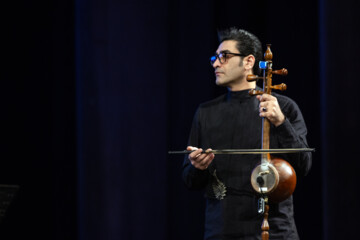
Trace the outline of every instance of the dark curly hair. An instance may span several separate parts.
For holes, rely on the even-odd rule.
[[[261,73],[259,67],[259,62],[262,58],[262,45],[259,39],[253,34],[245,30],[233,27],[225,30],[218,31],[218,36],[220,43],[227,40],[233,40],[237,42],[236,46],[238,50],[241,54],[250,55],[250,54],[254,56],[255,58],[255,63],[253,69],[254,74],[258,74],[259,75]]]

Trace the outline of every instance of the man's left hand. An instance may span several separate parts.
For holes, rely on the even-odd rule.
[[[259,107],[260,117],[266,117],[272,124],[276,126],[276,127],[280,125],[285,121],[285,117],[281,110],[278,102],[276,97],[273,96],[268,94],[264,94],[262,95],[258,95],[256,96],[257,98],[260,102]]]

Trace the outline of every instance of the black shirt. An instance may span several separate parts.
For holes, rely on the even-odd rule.
[[[251,172],[260,162],[260,155],[217,155],[206,171],[199,170],[193,167],[186,156],[183,168],[183,177],[188,189],[205,189],[207,202],[205,225],[205,239],[260,239],[262,216],[257,213],[257,202],[258,198],[251,186],[250,180]],[[195,115],[189,139],[189,145],[203,148],[222,149],[261,149],[262,120],[259,116],[259,102],[256,97],[248,95],[248,90],[235,92],[229,92],[211,101],[200,105]],[[302,148],[307,147],[306,136],[307,130],[300,110],[294,101],[287,97],[274,93],[286,118],[285,122],[277,127],[271,125],[270,134],[270,148]],[[293,216],[293,209],[292,196],[279,204],[270,204],[269,221],[271,239],[298,239]],[[307,174],[311,166],[311,153],[290,154],[276,155],[286,160],[293,166],[298,176]],[[226,196],[222,199],[215,198],[214,187],[219,181],[226,186]]]

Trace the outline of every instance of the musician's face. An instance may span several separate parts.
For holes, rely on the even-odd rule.
[[[245,79],[243,63],[243,57],[239,56],[235,56],[230,54],[226,54],[227,58],[222,61],[222,64],[217,58],[213,65],[214,69],[215,67],[216,83],[217,85],[222,86],[230,87],[235,84],[241,83]],[[237,42],[233,40],[228,40],[222,42],[219,46],[216,52],[218,54],[225,52],[240,54],[236,46]]]

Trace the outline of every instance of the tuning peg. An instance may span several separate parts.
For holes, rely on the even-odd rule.
[[[273,69],[272,74],[275,74],[285,76],[288,74],[288,70],[284,68],[280,70],[274,70]]]
[[[280,84],[271,86],[272,89],[275,89],[283,91],[287,89],[287,85],[283,83]]]
[[[260,77],[256,75],[248,75],[247,77],[247,81],[250,82],[255,81],[259,79],[263,79],[263,77]]]
[[[258,90],[253,89],[249,91],[249,95],[253,96],[256,95],[261,95],[265,92]]]

